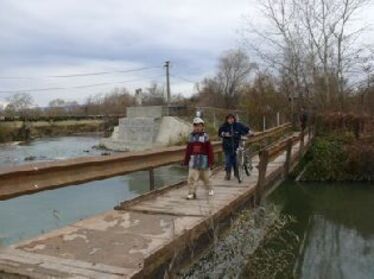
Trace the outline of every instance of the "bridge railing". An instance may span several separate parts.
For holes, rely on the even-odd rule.
[[[181,162],[184,156],[185,146],[174,146],[152,150],[137,152],[130,152],[108,156],[90,157],[84,157],[58,161],[37,163],[5,168],[0,168],[0,201],[14,197],[37,192],[49,189],[82,183],[140,171],[148,171],[151,191],[155,189],[154,169],[163,166],[175,164]],[[291,123],[286,124],[261,132],[256,133],[250,142],[261,142],[284,134],[291,129]],[[221,142],[213,142],[214,153],[218,154],[222,154]]]
[[[258,206],[263,196],[265,191],[265,188],[281,176],[287,176],[291,170],[298,162],[300,160],[307,150],[307,148],[311,143],[311,141],[314,136],[313,126],[309,126],[306,131],[302,131],[297,135],[293,135],[279,142],[274,145],[269,146],[259,152],[259,159],[258,172],[259,170],[258,182],[256,188],[256,193],[255,202]],[[269,178],[267,175],[268,165],[277,158],[284,152],[286,157],[282,168],[279,168],[278,171],[273,172]],[[296,153],[292,154],[293,146],[297,143],[299,143],[299,147]],[[305,139],[307,135],[307,145],[305,145]]]

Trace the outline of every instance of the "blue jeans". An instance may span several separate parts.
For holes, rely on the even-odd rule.
[[[228,151],[224,151],[225,161],[225,170],[231,172],[231,170],[236,168],[236,152]]]

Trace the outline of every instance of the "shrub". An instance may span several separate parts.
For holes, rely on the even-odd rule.
[[[356,140],[352,133],[337,134],[332,133],[328,136],[320,137],[316,139],[309,152],[306,158],[310,160],[306,170],[303,176],[303,180],[308,181],[374,181],[374,142],[373,137]]]

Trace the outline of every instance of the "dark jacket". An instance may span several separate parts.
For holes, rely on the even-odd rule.
[[[225,152],[235,152],[238,147],[240,142],[241,136],[247,135],[250,130],[250,128],[246,126],[239,122],[235,121],[232,125],[227,122],[221,125],[218,132],[218,136],[222,138],[223,148]],[[224,138],[223,133],[229,133],[231,137],[225,137]]]

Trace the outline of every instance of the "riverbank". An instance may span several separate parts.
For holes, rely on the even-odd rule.
[[[299,181],[308,182],[374,182],[374,132],[373,134],[374,123],[373,119],[363,118],[340,114],[334,117],[330,115],[330,118],[325,118],[316,125],[317,135],[311,147],[302,162],[292,175]]]
[[[343,134],[341,135],[333,135],[317,137],[303,160],[303,162],[294,174],[295,178],[299,175],[298,180],[305,182],[332,182],[336,181],[353,182],[370,182],[374,181],[374,137],[370,136],[356,140],[351,134]]]
[[[23,141],[38,138],[63,136],[96,132],[104,132],[107,128],[104,120],[98,119],[88,119],[86,120],[72,120],[50,121],[31,121],[27,122],[23,121],[0,121],[0,143],[16,141]]]

